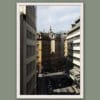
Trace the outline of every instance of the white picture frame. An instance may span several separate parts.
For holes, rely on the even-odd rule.
[[[17,47],[16,54],[16,83],[17,81],[16,86],[16,98],[25,99],[58,99],[56,98],[63,99],[82,99],[84,96],[84,6],[82,2],[75,2],[71,3],[73,2],[69,3],[70,2],[66,3],[57,2],[55,3],[46,3],[48,2],[42,3],[35,3],[29,2],[26,2],[22,3],[16,3],[16,13],[17,11],[16,16],[16,24],[17,32],[15,33],[17,33],[16,37],[17,35],[17,39],[16,43]],[[70,5],[74,6],[75,5],[79,5],[81,8],[81,17],[80,15],[81,24],[80,22],[81,28],[81,49],[80,47],[81,51],[81,60],[80,75],[80,95],[21,95],[20,92],[20,25],[19,14],[19,10],[18,10],[20,5],[63,5],[65,6]]]

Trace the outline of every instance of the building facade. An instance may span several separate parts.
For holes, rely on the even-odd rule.
[[[42,73],[42,72],[44,69],[47,70],[45,66],[48,66],[48,63],[50,66],[50,61],[51,47],[50,49],[51,44],[50,46],[51,43],[48,33],[44,33],[40,32],[42,33],[37,33],[37,61],[38,73]]]
[[[62,71],[63,69],[63,60],[66,56],[67,58],[67,48],[66,43],[67,45],[67,39],[65,39],[65,35],[61,34],[55,34],[52,30],[50,26],[50,29],[48,33],[46,33],[40,32],[42,33],[37,33],[37,50],[38,48],[37,53],[38,51],[37,56],[37,64],[39,73],[43,72],[41,71],[46,72],[53,72]]]
[[[36,11],[35,13],[36,8],[33,6],[20,6],[20,94],[35,94],[36,92]]]
[[[71,29],[67,34],[68,48],[68,61],[72,63],[72,67],[70,71],[70,76],[74,81],[78,82],[79,85],[80,81],[80,34],[81,36],[80,31],[80,18],[76,20],[74,24],[72,24],[72,28]]]

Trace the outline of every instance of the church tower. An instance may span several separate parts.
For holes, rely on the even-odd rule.
[[[51,26],[50,25],[49,36],[51,40],[51,53],[55,53],[55,35],[52,30]]]

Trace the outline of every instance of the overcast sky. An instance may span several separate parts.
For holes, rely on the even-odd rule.
[[[50,27],[51,26],[54,32],[65,31],[65,32],[69,30],[71,26],[71,25],[80,15],[80,6],[37,6],[37,30],[38,32],[41,31],[45,30],[45,32],[48,32]]]

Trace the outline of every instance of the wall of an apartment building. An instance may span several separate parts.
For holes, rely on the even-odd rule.
[[[51,42],[48,34],[47,33],[39,32],[41,33],[37,33],[37,45],[38,43],[37,48],[37,53],[38,51],[37,58],[37,62],[38,72],[41,73],[42,73],[42,72],[45,68],[45,71],[48,67],[49,64],[50,66],[50,42]]]
[[[59,71],[63,70],[62,65],[62,61],[64,57],[64,42],[61,36],[63,35],[60,34],[56,34],[55,37],[55,52],[54,52],[52,56],[51,54],[51,58],[52,66],[55,66],[55,71]]]
[[[50,46],[51,42],[48,34],[46,33],[42,33],[42,62],[43,70],[46,70],[47,71],[50,66],[50,60],[51,52],[50,49],[51,51]]]
[[[33,6],[26,6],[26,14],[22,13],[21,12],[20,19],[20,56],[21,54],[20,59],[20,83],[21,81],[20,86],[20,93],[23,94],[31,94],[36,93],[36,38],[35,40],[36,36],[36,28],[35,24],[36,26],[35,19],[36,21],[35,16],[35,7]]]
[[[41,70],[43,69],[48,72],[60,71],[63,70],[62,65],[62,61],[64,57],[64,38],[66,37],[62,37],[62,36],[61,34],[49,33],[41,33],[41,39],[39,39],[38,37],[37,42],[39,42],[41,40],[42,46],[41,44],[42,48],[42,52],[38,59],[38,61],[40,57],[41,59],[41,56],[42,56],[42,60],[41,60],[42,62],[42,68]],[[41,51],[39,49],[38,52],[38,54],[40,54],[39,52],[41,52]],[[41,72],[42,72],[42,71],[38,71]]]
[[[77,76],[79,79],[80,73],[80,44],[81,46],[80,39],[80,34],[81,36],[80,31],[80,19],[77,19],[73,25],[72,24],[72,28],[67,34],[68,48],[69,48],[68,51],[68,59],[73,65],[72,64],[72,69],[70,70],[72,78],[73,78],[73,80],[77,79]]]

